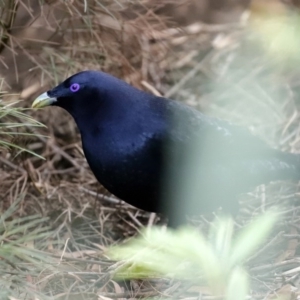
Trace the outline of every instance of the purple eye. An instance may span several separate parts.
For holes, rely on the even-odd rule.
[[[74,83],[70,86],[70,90],[73,92],[77,92],[80,88],[80,85],[78,83]]]

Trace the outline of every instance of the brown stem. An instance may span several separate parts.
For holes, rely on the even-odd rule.
[[[7,7],[3,9],[7,12],[6,17],[4,21],[0,21],[0,25],[2,28],[2,35],[0,41],[0,54],[5,48],[5,47],[8,43],[9,37],[11,30],[13,24],[15,19],[17,10],[19,5],[19,0],[10,0]]]

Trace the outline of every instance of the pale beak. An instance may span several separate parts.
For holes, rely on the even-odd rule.
[[[49,97],[47,91],[36,98],[32,104],[32,108],[40,108],[45,107],[51,105],[57,101],[57,98],[51,97]]]

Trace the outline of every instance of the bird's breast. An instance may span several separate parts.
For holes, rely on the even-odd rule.
[[[87,139],[86,136],[82,139],[84,152],[90,167],[99,182],[112,193],[123,200],[133,205],[150,211],[154,211],[159,196],[161,177],[163,165],[162,162],[162,148],[161,141],[155,137],[143,133],[133,138],[122,139],[115,136],[109,136]]]

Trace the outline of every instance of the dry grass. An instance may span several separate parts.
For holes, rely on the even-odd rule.
[[[252,40],[256,38],[244,28],[242,24],[212,25],[193,24],[183,29],[168,28],[164,20],[147,11],[136,20],[125,21],[119,14],[127,1],[92,2],[78,1],[75,6],[71,1],[57,1],[45,5],[41,13],[38,2],[21,2],[17,6],[27,21],[23,25],[21,16],[9,15],[20,22],[20,26],[9,30],[10,45],[14,45],[14,51],[7,46],[1,53],[1,63],[10,67],[8,75],[4,76],[9,86],[22,90],[23,106],[30,106],[30,96],[81,69],[95,68],[110,72],[139,87],[185,101],[210,114],[231,120],[242,125],[252,125],[252,129],[271,144],[288,151],[299,152],[299,114],[297,69],[278,68],[274,61]],[[35,292],[39,299],[83,299],[166,297],[172,296],[179,299],[212,299],[201,284],[187,287],[184,283],[162,278],[144,281],[116,282],[112,278],[120,265],[104,257],[107,247],[134,235],[145,225],[151,226],[161,220],[153,214],[145,213],[116,200],[99,185],[89,169],[82,153],[79,134],[73,121],[60,109],[54,108],[30,113],[33,118],[45,124],[47,128],[26,127],[26,131],[40,136],[13,140],[42,156],[45,160],[23,153],[17,156],[9,152],[2,153],[0,157],[0,190],[1,210],[5,211],[17,199],[22,198],[14,217],[37,214],[49,218],[45,224],[51,227],[46,247],[40,247],[38,243],[30,246],[37,252],[46,254],[51,260],[51,269],[46,265],[42,271],[31,266],[22,280],[29,285],[32,294],[25,295],[11,288],[13,295],[22,299],[32,299]],[[299,187],[290,183],[274,183],[267,187],[262,186],[252,193],[241,197],[242,209],[236,221],[237,227],[241,227],[269,206],[278,204],[282,205],[282,220],[276,227],[271,238],[259,252],[248,260],[248,267],[252,280],[252,298],[271,299],[278,293],[291,299],[298,294],[299,278]],[[208,221],[197,218],[191,222],[204,229]],[[12,281],[14,276],[9,271],[4,275]]]

